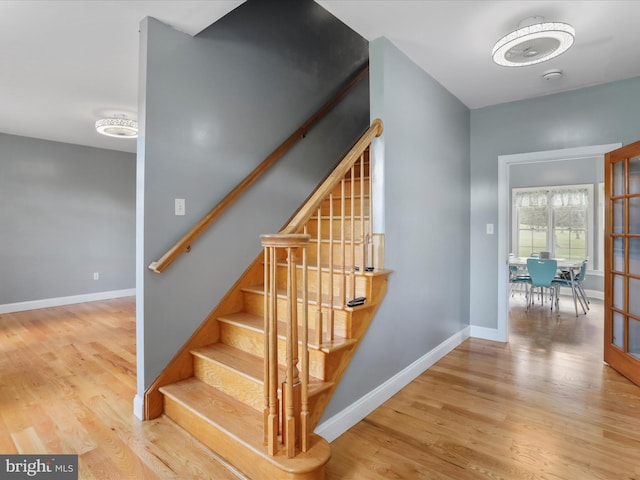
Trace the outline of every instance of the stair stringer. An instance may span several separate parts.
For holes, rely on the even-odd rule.
[[[356,340],[347,346],[338,350],[328,353],[325,368],[330,374],[326,380],[332,383],[331,387],[321,393],[315,401],[315,409],[311,413],[309,422],[312,430],[317,426],[345,372],[373,319],[386,293],[389,271],[372,276],[372,289],[373,295],[369,304],[350,309],[352,317],[352,336],[351,340]]]
[[[144,397],[144,421],[159,417],[163,412],[163,394],[159,391],[161,387],[192,377],[194,373],[193,368],[193,360],[191,351],[219,341],[219,317],[242,309],[243,295],[241,290],[249,286],[261,283],[263,278],[263,254],[259,253],[242,275],[176,354],[146,391]]]

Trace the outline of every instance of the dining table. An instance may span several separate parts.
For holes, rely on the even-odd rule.
[[[559,272],[568,272],[573,298],[576,315],[578,317],[577,294],[575,281],[577,273],[580,271],[584,260],[580,260],[560,258],[551,258],[557,261],[557,267]],[[508,268],[516,267],[522,271],[526,270],[527,266],[527,258],[538,258],[536,257],[518,257],[513,255],[509,255],[508,262]],[[585,314],[587,313],[584,306],[581,301],[581,306]]]

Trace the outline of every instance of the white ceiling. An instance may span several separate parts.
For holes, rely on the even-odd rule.
[[[507,1],[331,0],[316,1],[370,41],[384,35],[471,109],[550,94],[640,76],[640,30],[636,27],[640,14],[640,1],[596,0]],[[242,0],[167,1],[99,0],[69,1],[1,0],[0,8],[0,132],[132,152],[136,149],[135,140],[107,138],[96,133],[93,126],[96,119],[112,114],[125,113],[136,119],[138,79],[138,26],[143,17],[151,16],[189,34],[196,34],[240,4]],[[520,21],[529,16],[543,16],[545,20],[571,23],[576,29],[576,43],[568,52],[548,62],[514,69],[494,65],[490,55],[493,45],[499,38],[515,29]],[[565,75],[558,80],[544,81],[541,74],[551,69],[561,69]]]

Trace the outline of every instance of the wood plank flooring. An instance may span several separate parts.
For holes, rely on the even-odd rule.
[[[603,337],[603,312],[601,302],[592,301],[591,312],[576,318],[570,299],[562,298],[560,315],[536,304],[527,313],[523,299],[517,296],[512,301],[510,316],[510,342],[506,344],[469,339],[332,444],[333,457],[328,465],[327,480],[366,479],[546,479],[587,480],[640,479],[640,389],[602,363]]]
[[[237,480],[236,476],[213,459],[206,448],[192,439],[170,420],[163,418],[141,423],[133,414],[132,402],[135,394],[135,298],[125,298],[0,315],[0,453],[79,454],[79,478],[83,480],[196,479]]]
[[[514,479],[587,480],[640,479],[640,390],[602,363],[602,304],[593,301],[590,313],[576,318],[570,301],[563,297],[560,316],[538,305],[526,312],[523,300],[515,296],[511,309],[510,342],[506,344],[470,339],[332,444],[333,456],[327,467],[326,480],[351,479]],[[79,453],[80,479],[196,479],[229,480],[237,478],[211,457],[206,449],[165,418],[142,423],[132,415],[132,402],[135,392],[135,299],[127,298],[0,315],[0,453]]]

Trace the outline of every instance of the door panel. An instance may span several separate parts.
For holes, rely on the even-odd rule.
[[[605,155],[605,334],[604,357],[605,362],[635,383],[640,385],[640,142],[635,142]]]

